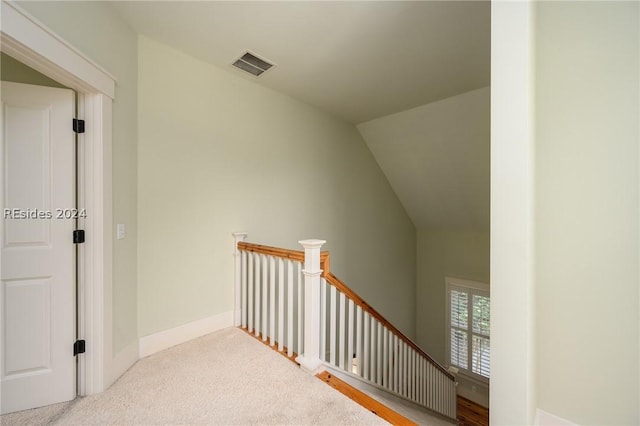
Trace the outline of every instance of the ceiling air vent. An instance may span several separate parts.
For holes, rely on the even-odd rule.
[[[255,76],[259,76],[260,75],[272,67],[273,65],[257,57],[250,52],[246,52],[246,53],[233,63],[234,66],[243,70]]]

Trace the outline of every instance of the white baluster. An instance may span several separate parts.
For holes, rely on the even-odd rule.
[[[412,400],[417,400],[417,368],[416,359],[417,353],[412,348],[412,360],[411,364],[412,368],[411,367],[412,373],[411,372],[412,383]]]
[[[412,390],[413,382],[413,378],[412,359],[413,355],[412,352],[413,352],[411,347],[407,345],[407,378],[408,382],[407,391],[407,396],[409,399],[413,399],[413,388]]]
[[[437,392],[436,392],[438,400],[437,409],[438,413],[442,411],[442,382],[441,384],[442,376],[438,369],[437,382]]]
[[[369,336],[370,332],[369,321],[369,315],[367,312],[363,312],[363,325],[362,325],[364,332],[363,352],[362,369],[363,373],[362,375],[365,379],[369,379],[369,364],[370,360],[369,356],[370,352],[369,341],[370,337]]]
[[[407,344],[403,341],[404,353],[403,351],[404,359],[404,368],[403,372],[404,382],[404,393],[405,397],[408,397],[409,393],[409,386],[408,373],[409,367],[408,369],[409,364],[408,349],[409,349]]]
[[[293,345],[294,317],[294,306],[293,299],[294,301],[293,270],[293,264],[291,260],[287,260],[287,299],[288,297],[287,309],[287,356],[291,357],[293,354]]]
[[[262,295],[261,286],[262,288],[261,271],[261,259],[262,255],[256,253],[255,258],[255,335],[257,338],[260,334],[261,328],[261,315]]]
[[[411,358],[411,349],[412,349],[407,343],[406,350],[406,377],[407,381],[406,385],[407,389],[406,393],[408,398],[411,398],[411,394],[412,390],[411,391],[412,381]]]
[[[434,368],[432,364],[430,362],[429,367],[429,373],[430,379],[429,377],[430,389],[430,407],[431,409],[435,409],[436,405],[435,394],[435,385]]]
[[[431,364],[430,362],[425,362],[425,394],[424,398],[425,402],[425,406],[430,407],[431,390],[430,385],[431,387],[431,379],[429,371],[429,368]]]
[[[426,359],[424,362],[424,395],[422,398],[424,401],[424,405],[428,407],[429,405],[429,397],[430,393],[429,386],[429,364],[430,364]]]
[[[404,380],[405,397],[409,397],[410,386],[409,375],[409,366],[410,362],[409,355],[409,347],[403,341],[404,349],[404,370],[403,374]]]
[[[436,399],[437,397],[436,411],[440,412],[441,408],[441,395],[440,376],[439,371],[437,371],[436,374]]]
[[[408,344],[407,347],[406,355],[407,363],[406,367],[407,389],[407,398],[411,399],[412,397],[412,367],[411,363],[412,353],[412,349]]]
[[[394,335],[389,329],[388,333],[389,337],[388,339],[389,345],[389,363],[388,367],[389,389],[395,392],[395,385],[394,376],[395,366],[397,362],[397,358],[395,352]]]
[[[327,307],[326,303],[327,299],[327,286],[326,281],[323,277],[321,280],[320,297],[320,343],[319,341],[320,347],[319,351],[321,360],[326,361],[327,343],[327,335],[326,324],[328,319],[327,314]]]
[[[389,342],[388,338],[389,338],[387,327],[383,327],[383,361],[382,384],[385,388],[390,389],[389,380]]]
[[[376,320],[372,315],[369,318],[369,356],[369,378],[372,382],[376,382],[376,366],[378,354],[376,351]]]
[[[420,400],[420,384],[421,386],[420,377],[420,367],[421,357],[416,351],[415,358],[415,369],[414,390],[414,400],[417,402],[421,401]]]
[[[441,400],[440,405],[440,413],[444,412],[445,400],[443,391],[444,387],[444,376],[441,372],[439,375],[440,382],[439,380],[439,391]]]
[[[247,252],[242,250],[241,255],[241,264],[242,284],[242,293],[241,308],[242,312],[241,323],[242,328],[247,328],[247,317],[248,313],[247,296]]]
[[[399,348],[400,346],[400,352],[399,356],[400,360],[399,367],[399,378],[400,394],[406,397],[406,379],[405,368],[406,364],[405,351],[405,345],[403,341],[399,339],[400,341]]]
[[[427,397],[426,399],[427,391],[427,387],[426,383],[427,383],[425,371],[426,369],[426,362],[427,362],[424,358],[420,358],[420,404],[425,405],[427,404]]]
[[[393,336],[395,337],[395,343],[397,354],[395,369],[396,379],[396,393],[402,394],[401,378],[402,356],[402,349],[401,340],[397,336]]]
[[[422,405],[423,385],[423,359],[421,355],[419,355],[417,359],[417,368],[418,372],[417,381],[417,402]]]
[[[346,299],[345,294],[341,292],[340,295],[340,301],[339,316],[340,320],[339,337],[339,343],[340,341],[339,350],[339,366],[341,369],[345,369],[345,359],[346,355],[345,350],[346,339],[347,329],[345,312],[346,308]]]
[[[397,344],[396,342],[398,354],[397,363],[396,370],[397,368],[397,392],[402,395],[403,394],[402,389],[402,369],[403,365],[402,348],[402,342],[398,337],[397,340]]]
[[[336,336],[337,326],[336,322],[337,294],[337,290],[334,286],[330,286],[330,343],[329,347],[330,353],[330,361],[331,365],[337,365],[336,360]]]
[[[383,342],[382,337],[383,331],[383,327],[381,323],[377,322],[377,340],[376,338],[377,346],[377,354],[376,377],[376,382],[379,386],[383,384],[382,373],[382,365],[384,361],[383,350]]]
[[[451,402],[452,394],[450,391],[450,382],[445,376],[445,386],[447,398],[447,400],[446,412],[449,416],[451,413]]]
[[[254,263],[254,258],[253,253],[247,253],[248,275],[248,313],[247,311],[248,319],[248,331],[249,333],[253,332],[254,316],[254,273],[253,269]]]
[[[401,340],[402,354],[402,368],[400,373],[400,377],[402,377],[402,396],[408,397],[408,380],[407,367],[407,354],[408,350],[406,344]]]
[[[398,376],[400,364],[400,349],[397,336],[393,334],[393,375],[393,390],[398,393],[400,393],[399,380]]]
[[[304,288],[304,284],[302,278],[302,264],[299,262],[297,262],[297,293],[298,297],[297,310],[298,314],[297,331],[297,344],[298,354],[303,354],[303,347],[304,343],[303,338],[303,332],[304,326],[303,322],[304,306],[303,302]]]
[[[430,397],[431,393],[430,386],[430,379],[429,370],[430,362],[426,361],[425,362],[425,389],[424,402],[425,406],[429,406],[430,402]]]
[[[360,306],[356,306],[356,347],[355,349],[357,366],[356,371],[356,375],[362,376],[363,363],[362,356],[362,310]]]
[[[285,338],[284,333],[284,327],[285,323],[284,314],[285,310],[284,299],[285,292],[284,281],[284,261],[281,257],[278,260],[278,320],[277,318],[278,330],[277,340],[278,344],[278,351],[282,352],[284,348],[284,342]]]
[[[269,273],[270,271],[269,280],[269,291],[270,289],[269,303],[270,307],[269,312],[269,338],[270,346],[274,346],[275,342],[276,324],[275,325],[276,315],[276,285],[275,281],[276,277],[275,262],[275,258],[272,256],[270,256],[269,263]]]
[[[431,383],[430,376],[430,369],[429,371],[430,363],[426,361],[425,366],[425,376],[424,380],[425,384],[425,390],[424,401],[425,399],[424,405],[429,408],[430,408],[431,389],[430,388]]]
[[[269,285],[268,264],[268,260],[267,256],[263,256],[262,259],[262,323],[262,340],[267,342],[268,334],[268,303]]]
[[[348,305],[349,303],[348,312],[348,329],[347,352],[347,358],[348,362],[347,369],[348,372],[353,373],[353,360],[355,352],[354,351],[355,324],[355,306],[353,301],[349,298]]]
[[[304,271],[305,279],[305,297],[304,334],[304,353],[296,359],[300,363],[301,367],[314,374],[322,363],[319,355],[320,313],[320,291],[321,285],[320,250],[325,241],[321,240],[304,240],[299,242],[305,247],[305,267]]]
[[[302,319],[304,312],[304,300],[303,296],[304,292],[304,284],[302,281],[302,265],[300,262],[296,262],[297,272],[298,277],[296,286],[297,290],[298,298],[298,323],[297,327],[298,333],[298,341],[296,346],[298,349],[298,354],[302,354],[302,346],[304,343],[302,338],[302,334],[304,329],[304,322],[303,324]]]
[[[437,410],[438,412],[442,413],[443,411],[445,397],[443,391],[443,384],[442,377],[443,377],[440,371],[438,369],[438,391],[437,391],[439,399],[439,402]]]
[[[437,370],[432,364],[431,366],[432,386],[433,407],[434,410],[438,409],[437,408]]]

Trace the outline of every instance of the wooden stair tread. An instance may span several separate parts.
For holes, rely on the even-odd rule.
[[[457,417],[460,426],[489,426],[489,409],[482,406],[461,396],[457,396]]]

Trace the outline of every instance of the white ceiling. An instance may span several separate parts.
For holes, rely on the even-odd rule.
[[[355,124],[401,111],[488,85],[490,74],[490,3],[483,1],[411,1],[273,2],[267,1],[249,2],[239,1],[221,2],[207,1],[187,2],[141,1],[125,1],[112,3],[134,30],[198,58],[325,110],[334,115]],[[278,66],[256,78],[234,68],[230,64],[247,50],[274,62]]]

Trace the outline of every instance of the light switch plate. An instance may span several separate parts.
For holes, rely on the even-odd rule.
[[[124,239],[125,237],[125,225],[123,224],[117,224],[117,239]]]

